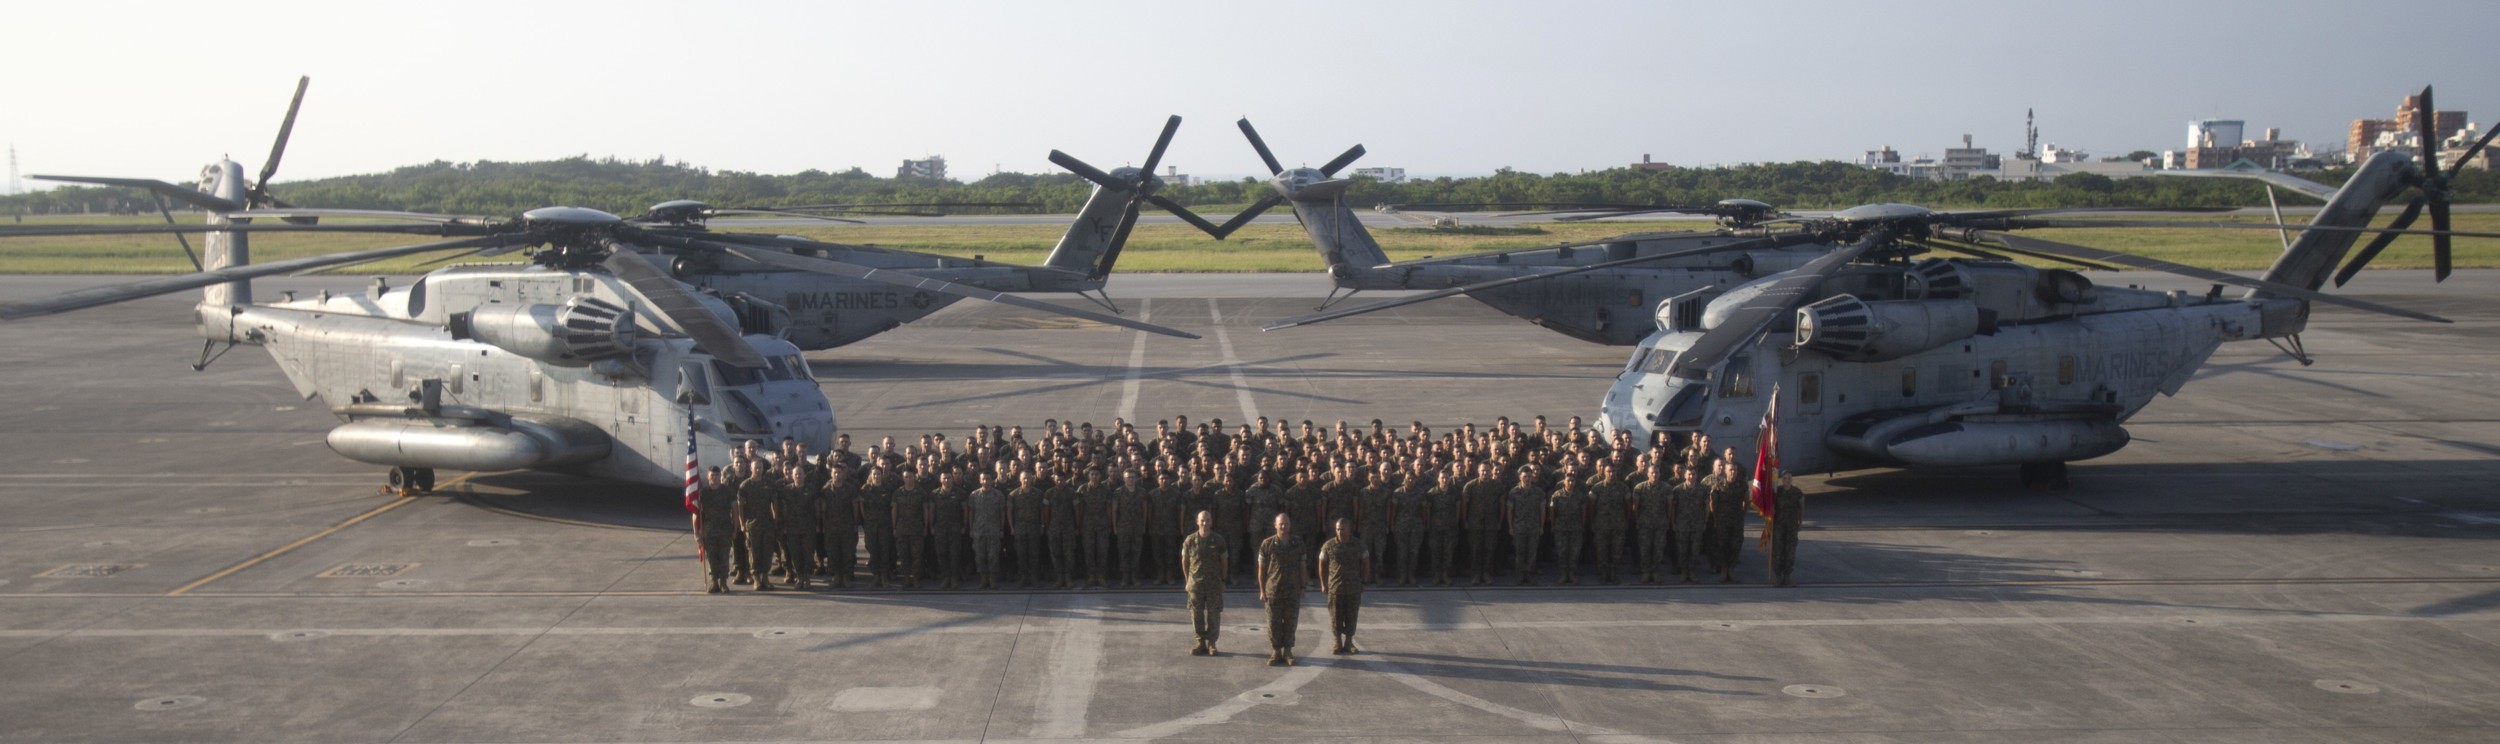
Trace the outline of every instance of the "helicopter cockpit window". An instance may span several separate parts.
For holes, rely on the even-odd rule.
[[[1654,349],[1644,348],[1637,348],[1626,368],[1627,372],[1641,370],[1649,357],[1655,353]]]
[[[1739,356],[1731,359],[1722,370],[1720,397],[1736,399],[1753,397],[1754,375],[1748,356]]]
[[[1677,352],[1669,350],[1653,350],[1648,358],[1644,360],[1641,371],[1645,373],[1656,374],[1664,373],[1678,354]]]
[[[789,381],[797,378],[791,368],[788,357],[766,357],[767,364],[763,370],[764,377],[771,381]]]
[[[759,384],[764,380],[764,370],[747,368],[715,361],[712,365],[716,375],[722,385],[730,387],[741,387]]]
[[[702,365],[697,362],[686,362],[679,365],[679,401],[693,405],[707,405],[711,396],[709,382]]]

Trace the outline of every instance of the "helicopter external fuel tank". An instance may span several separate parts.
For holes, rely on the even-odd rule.
[[[2116,452],[2131,440],[2127,430],[2107,418],[1989,421],[1982,419],[1935,421],[1924,412],[1883,418],[1865,418],[1848,421],[1824,439],[1834,451],[1874,461],[1905,466],[1944,467],[2033,462],[2063,462],[2089,459]]]
[[[452,407],[444,407],[445,417],[410,418],[400,416],[361,418],[335,428],[326,436],[329,447],[344,457],[372,464],[487,472],[526,469],[557,468],[596,461],[610,455],[611,437],[593,424],[556,416],[458,417]]]

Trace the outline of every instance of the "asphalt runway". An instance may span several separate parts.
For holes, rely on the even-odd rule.
[[[2500,724],[2500,303],[2500,271],[2467,271],[2438,286],[2423,271],[2366,273],[2347,293],[2456,318],[2437,326],[2322,307],[2304,340],[2319,362],[2307,368],[2260,342],[2227,345],[2184,391],[2131,421],[2133,446],[2072,468],[2071,491],[2031,493],[2007,469],[1857,472],[1803,479],[1810,496],[1798,588],[1770,589],[1754,549],[1738,584],[1372,590],[1356,657],[1325,655],[1324,603],[1306,598],[1299,667],[1265,667],[1259,604],[1247,589],[1229,594],[1222,658],[1188,656],[1189,621],[1178,590],[703,594],[677,494],[527,474],[451,475],[435,497],[381,497],[381,471],[326,452],[331,417],[297,395],[260,350],[241,348],[195,374],[188,294],[0,326],[0,624],[0,741],[324,742],[1257,739],[1380,741],[2230,742],[2491,741]],[[1260,324],[1307,310],[1326,289],[1319,275],[1121,275],[1110,289],[1134,315],[1206,335],[1193,343],[969,303],[855,346],[810,355],[845,429],[859,436],[961,433],[974,424],[1172,416],[1455,423],[1589,413],[1626,353],[1569,340],[1459,298],[1270,334]],[[0,299],[106,282],[91,277],[0,277]],[[358,278],[263,281],[261,292],[357,287]],[[2096,281],[2203,290],[2189,281],[2095,273]]]

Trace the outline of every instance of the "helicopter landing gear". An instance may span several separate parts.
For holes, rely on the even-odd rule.
[[[2019,466],[2022,483],[2033,490],[2044,491],[2065,491],[2069,485],[2066,462],[2048,462],[2046,463],[2024,463]]]
[[[435,474],[432,468],[397,467],[393,469],[387,477],[384,492],[390,495],[407,497],[431,493],[435,484]]]

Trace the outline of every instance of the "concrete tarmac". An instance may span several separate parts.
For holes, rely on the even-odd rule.
[[[294,393],[262,351],[239,348],[197,373],[187,294],[0,325],[0,619],[0,741],[331,742],[1258,739],[1393,741],[2217,742],[2490,741],[2500,732],[2500,349],[2500,271],[2470,271],[2438,286],[2423,272],[2369,272],[2346,293],[2456,318],[2439,326],[2322,307],[2304,340],[2318,363],[2305,367],[2260,342],[2227,345],[2178,397],[2158,401],[2128,425],[2137,441],[2118,454],[2073,466],[2071,491],[2022,490],[2010,469],[1852,472],[1810,479],[1798,588],[1766,588],[1762,554],[1749,547],[1737,585],[1378,588],[1369,594],[1359,656],[1328,656],[1323,604],[1306,598],[1298,667],[1265,667],[1263,615],[1247,586],[1230,594],[1220,658],[1188,656],[1189,620],[1178,590],[704,594],[677,494],[530,474],[445,475],[441,494],[406,500],[377,495],[383,472],[325,451],[332,418]],[[1326,288],[1319,275],[1119,276],[1110,290],[1136,315],[1207,336],[1187,343],[971,302],[854,346],[810,355],[846,430],[863,437],[965,432],[972,424],[1189,416],[1482,424],[1499,415],[1587,415],[1627,354],[1531,327],[1462,298],[1269,334],[1258,325],[1308,310]],[[0,277],[0,297],[19,298],[112,280],[92,277]],[[319,277],[262,282],[262,290],[357,287],[364,279]],[[2095,281],[2203,290],[2190,281],[2094,273]]]

